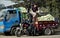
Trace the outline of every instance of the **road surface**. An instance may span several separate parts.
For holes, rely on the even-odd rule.
[[[60,38],[60,35],[56,35],[44,36],[28,36],[24,35],[20,37],[12,36],[6,36],[0,35],[0,38]]]

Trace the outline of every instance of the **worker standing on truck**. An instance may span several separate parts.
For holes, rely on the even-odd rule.
[[[33,17],[33,25],[36,21],[37,23],[37,14],[39,11],[38,5],[37,4],[33,4],[30,10],[30,12]],[[38,26],[37,27],[38,29]]]
[[[36,21],[36,16],[38,12],[38,5],[36,4],[34,4],[31,6],[30,13],[33,17],[33,21]]]

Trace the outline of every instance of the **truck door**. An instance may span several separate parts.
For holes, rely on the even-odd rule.
[[[17,15],[18,17],[17,12],[16,10],[8,10],[6,15],[5,16],[4,20],[5,30],[4,28],[5,31],[10,30],[10,28],[14,25],[18,24],[18,20],[19,22]]]

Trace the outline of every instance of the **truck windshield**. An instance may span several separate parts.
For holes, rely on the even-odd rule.
[[[16,17],[16,10],[8,10],[8,12],[6,16],[6,18],[7,22],[10,18],[12,18]]]
[[[5,15],[5,11],[3,11],[1,12],[0,10],[0,22],[4,20]]]
[[[0,17],[0,22],[3,21],[4,17],[2,17],[4,16]]]

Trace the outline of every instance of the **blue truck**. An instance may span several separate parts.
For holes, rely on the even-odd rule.
[[[16,9],[17,10],[11,9],[9,10],[7,10],[7,14],[5,16],[3,21],[4,27],[4,34],[7,35],[8,33],[11,34],[13,33],[13,35],[15,30],[14,30],[17,26],[18,28],[21,21],[21,17],[19,16],[22,15],[18,13],[20,12]]]
[[[15,31],[17,27],[20,27],[22,18],[22,16],[19,10],[17,9],[7,9],[3,10],[5,14],[4,15],[3,21],[1,18],[0,25],[0,32],[5,34],[6,35],[11,35],[9,34],[14,35],[15,33]]]

